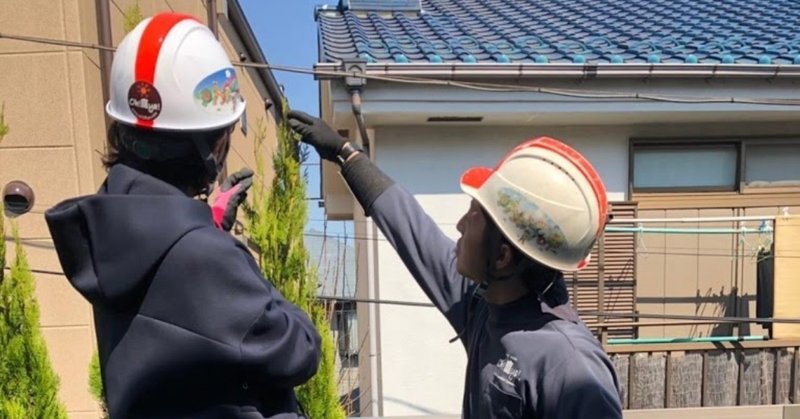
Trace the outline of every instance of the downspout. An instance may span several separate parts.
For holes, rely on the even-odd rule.
[[[350,90],[351,96],[352,110],[360,135],[362,143],[362,146],[369,156],[370,142],[362,112],[361,88],[354,88]]]
[[[381,376],[379,370],[380,366],[378,360],[378,340],[379,332],[377,304],[368,304],[369,320],[368,324],[369,330],[370,396],[370,416],[383,416],[383,406],[380,398]],[[343,61],[344,70],[354,75],[345,77],[345,84],[351,95],[352,112],[361,138],[362,147],[369,156],[370,141],[362,112],[362,103],[361,92],[366,83],[366,79],[357,76],[366,72],[366,62],[362,60]],[[375,263],[376,251],[373,239],[375,228],[369,217],[366,221],[367,251],[367,298],[371,300],[377,299],[376,267]]]
[[[98,39],[99,45],[107,47],[112,47],[112,41],[110,15],[109,0],[96,0],[95,4],[96,8]],[[99,51],[103,103],[103,107],[108,101],[110,96],[109,91],[111,65],[113,60],[113,53],[109,50],[104,49]],[[109,125],[109,120],[107,114],[105,118],[107,128]]]
[[[369,304],[369,340],[370,384],[371,416],[383,416],[380,398],[380,380],[378,356],[378,315],[377,304]],[[374,234],[374,225],[369,218],[366,227],[366,234],[368,238],[368,280],[367,299],[377,299],[375,264],[376,250],[372,239]],[[360,89],[355,88],[351,90],[352,110],[361,136],[362,148],[369,154],[369,139],[361,109],[361,98]]]
[[[342,62],[343,70],[351,75],[344,78],[345,85],[351,95],[352,110],[361,138],[362,145],[368,153],[370,143],[362,111],[362,106],[361,91],[366,84],[367,80],[358,76],[366,73],[366,61],[360,60],[349,60]]]
[[[383,409],[382,400],[380,399],[381,375],[379,371],[380,365],[378,361],[379,352],[378,347],[379,341],[378,309],[377,304],[373,303],[368,305],[369,309],[369,319],[368,323],[369,331],[369,351],[370,375],[370,416],[379,417],[383,416]],[[371,218],[365,218],[367,245],[367,257],[368,261],[367,268],[367,287],[368,299],[377,300],[376,261],[376,243],[375,228],[374,223]]]
[[[207,12],[207,20],[209,29],[211,30],[216,39],[219,39],[217,17],[216,0],[207,0],[206,4]]]

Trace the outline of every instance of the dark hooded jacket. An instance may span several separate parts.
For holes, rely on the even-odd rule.
[[[618,390],[619,382],[613,365],[596,338],[590,333],[568,301],[568,292],[561,276],[541,299],[534,293],[505,305],[490,304],[484,297],[481,287],[458,272],[456,260],[456,244],[444,234],[411,194],[396,184],[364,155],[359,155],[344,164],[342,174],[367,215],[371,217],[425,293],[447,319],[461,339],[468,356],[462,415],[463,419],[622,419],[622,410]]]
[[[62,266],[69,281],[93,306],[103,381],[110,418],[294,418],[298,407],[292,388],[308,380],[317,370],[320,354],[320,338],[306,314],[290,303],[264,279],[247,248],[229,234],[214,228],[209,205],[188,197],[175,187],[119,163],[113,167],[98,194],[68,200],[48,210],[45,216]]]

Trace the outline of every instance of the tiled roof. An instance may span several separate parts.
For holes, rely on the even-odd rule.
[[[370,62],[395,63],[643,63],[800,64],[800,0],[422,0],[422,12],[382,12],[354,10],[342,5],[318,9],[317,16],[321,39],[321,57],[323,62],[333,62],[360,57]]]

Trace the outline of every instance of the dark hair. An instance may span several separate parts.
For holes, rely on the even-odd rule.
[[[204,141],[212,151],[217,142],[223,138],[229,127],[206,131],[192,131],[182,132],[147,130],[137,128],[116,122],[112,122],[107,132],[107,149],[102,161],[107,170],[117,164],[123,164],[157,178],[182,190],[190,189],[200,191],[213,181],[214,175],[208,173],[204,160],[193,141]]]
[[[484,236],[487,259],[486,264],[488,277],[492,277],[492,265],[500,255],[500,249],[503,244],[507,245],[512,251],[512,261],[515,267],[514,275],[524,279],[529,291],[538,294],[542,300],[552,307],[568,302],[568,294],[564,280],[564,276],[562,272],[544,265],[534,260],[523,253],[509,240],[504,235],[491,217],[483,210],[486,221]],[[496,278],[497,281],[503,278]]]

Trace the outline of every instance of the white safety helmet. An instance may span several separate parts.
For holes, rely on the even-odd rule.
[[[188,14],[162,13],[142,21],[123,39],[117,48],[112,65],[110,98],[105,110],[110,117],[119,122],[138,127],[162,130],[203,131],[216,129],[232,125],[241,117],[245,109],[245,103],[240,93],[236,73],[224,49],[207,27]]]
[[[552,138],[541,137],[523,143],[509,152],[494,169],[479,167],[470,169],[461,176],[461,187],[464,192],[476,199],[497,225],[504,236],[525,255],[546,266],[562,271],[578,271],[587,265],[592,247],[604,228],[607,220],[608,205],[605,187],[599,175],[587,160],[572,148]]]

